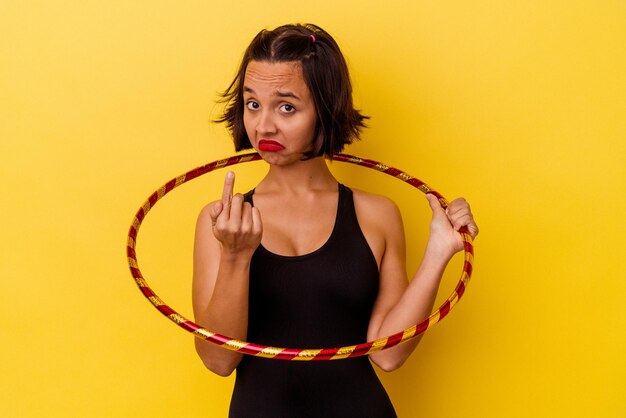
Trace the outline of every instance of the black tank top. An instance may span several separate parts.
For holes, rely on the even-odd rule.
[[[366,341],[368,324],[379,285],[379,275],[376,260],[358,224],[351,190],[340,184],[337,213],[333,230],[327,242],[314,252],[300,256],[283,256],[270,252],[260,244],[252,258],[250,271],[248,341],[273,346],[296,348],[321,348],[358,344]],[[230,418],[290,417],[396,417],[395,411],[367,356],[341,360],[304,362],[267,359],[245,355],[237,368],[235,385],[230,407]],[[245,195],[245,200],[251,203],[254,190]]]

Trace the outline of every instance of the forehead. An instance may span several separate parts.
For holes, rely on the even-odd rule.
[[[261,89],[276,90],[283,89],[296,90],[302,93],[307,92],[308,94],[308,89],[304,81],[301,64],[298,62],[279,62],[251,61],[247,67],[244,80],[244,86],[256,90]]]

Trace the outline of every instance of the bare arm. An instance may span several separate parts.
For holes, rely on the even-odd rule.
[[[394,206],[393,210],[386,209],[388,222],[385,231],[385,247],[380,266],[380,288],[370,321],[368,332],[368,340],[381,338],[403,330],[425,319],[431,313],[443,272],[448,262],[455,253],[463,249],[463,242],[458,231],[462,226],[467,225],[473,238],[479,232],[465,199],[457,199],[451,203],[445,212],[433,195],[427,195],[433,214],[430,229],[430,235],[423,259],[411,282],[407,285],[405,269],[405,247],[403,227],[399,211]],[[375,353],[370,356],[373,362],[386,371],[391,371],[400,367],[413,351],[421,339],[421,335],[412,340],[396,347],[382,352]]]
[[[259,211],[248,203],[243,202],[243,196],[239,194],[233,195],[234,173],[228,173],[225,180],[222,200],[207,205],[200,213],[197,224],[194,251],[193,288],[193,306],[195,319],[197,323],[210,330],[235,338],[245,340],[247,333],[248,311],[248,287],[250,260],[261,240],[262,228]],[[196,351],[208,369],[219,375],[229,376],[241,360],[242,355],[225,349],[200,339],[195,338]]]

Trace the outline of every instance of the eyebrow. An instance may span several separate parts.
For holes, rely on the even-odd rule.
[[[296,99],[297,100],[302,100],[297,95],[292,92],[286,91],[287,92],[277,91],[271,95],[283,98],[287,98],[287,97]],[[244,92],[253,93],[251,94],[256,94],[255,92],[252,88],[244,86]]]

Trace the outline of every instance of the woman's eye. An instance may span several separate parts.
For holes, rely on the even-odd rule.
[[[257,102],[253,101],[249,101],[246,103],[246,107],[250,110],[255,110],[259,108],[259,104]]]
[[[281,110],[286,113],[290,113],[296,110],[295,109],[293,106],[288,104],[285,104],[281,106]]]

